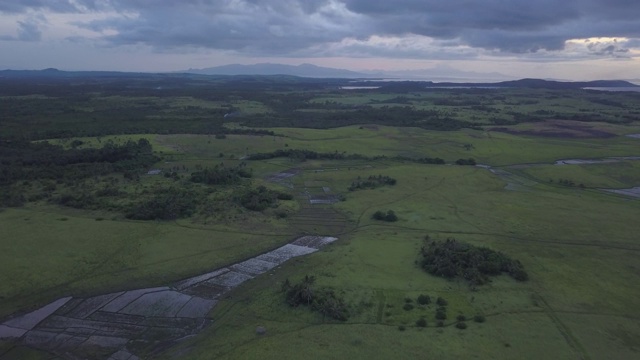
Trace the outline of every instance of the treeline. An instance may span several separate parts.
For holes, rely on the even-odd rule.
[[[227,167],[222,164],[215,165],[213,168],[207,168],[191,173],[190,181],[197,183],[203,183],[209,185],[230,185],[239,183],[244,178],[252,178],[252,173],[251,169],[246,169],[246,163],[243,162],[234,167]]]
[[[189,217],[195,213],[198,207],[202,202],[203,197],[200,192],[179,187],[167,187],[163,188],[155,188],[152,193],[143,194],[140,199],[126,206],[124,210],[126,218],[140,220],[172,220]]]
[[[490,276],[495,276],[506,273],[518,281],[528,281],[528,276],[521,262],[510,258],[504,254],[485,247],[478,247],[449,238],[445,241],[428,241],[430,237],[426,236],[426,243],[421,249],[421,267],[430,274],[450,279],[457,278],[462,278],[468,281],[471,286],[486,284],[490,281]]]
[[[388,176],[379,175],[377,176],[370,175],[368,178],[363,180],[359,177],[356,181],[352,182],[348,189],[350,191],[360,190],[367,189],[374,189],[381,186],[388,185],[392,186],[396,184],[397,180]]]
[[[417,127],[430,130],[447,131],[457,130],[463,128],[479,128],[473,123],[453,118],[449,115],[436,110],[417,110],[411,106],[391,106],[375,107],[363,105],[343,110],[344,106],[328,111],[315,104],[313,109],[306,109],[309,105],[296,104],[295,110],[284,110],[252,115],[246,115],[238,119],[243,126],[252,127],[291,127],[314,128],[333,128],[351,125],[370,124],[405,127]]]
[[[359,154],[349,154],[336,152],[330,152],[322,153],[310,150],[301,149],[279,149],[272,152],[264,153],[259,153],[248,155],[247,160],[265,160],[285,157],[300,161],[304,161],[308,159],[313,160],[377,160],[387,158],[384,156],[369,157]]]
[[[399,219],[393,210],[389,210],[385,213],[384,211],[378,210],[372,215],[372,219],[382,221],[391,222],[395,222]]]
[[[268,189],[264,186],[259,186],[256,188],[244,188],[239,190],[234,193],[233,198],[240,205],[249,210],[256,211],[262,211],[268,208],[277,206],[278,200],[292,200],[293,196],[290,194]]]
[[[467,165],[474,166],[477,164],[475,159],[471,158],[465,159],[462,158],[455,161],[456,166],[457,165]]]
[[[443,159],[437,157],[433,158],[429,157],[417,158],[412,158],[404,156],[397,156],[389,157],[385,155],[375,156],[368,156],[360,154],[348,154],[345,152],[340,152],[336,151],[332,152],[319,152],[303,149],[279,149],[272,152],[251,154],[247,156],[247,160],[265,160],[277,158],[289,158],[293,160],[304,161],[308,159],[313,160],[366,160],[370,161],[385,160],[389,160],[408,161],[417,163],[442,165],[446,163]]]
[[[61,146],[50,144],[46,142],[36,143],[17,140],[13,141],[9,140],[0,141],[0,163],[2,167],[0,171],[0,185],[7,185],[20,180],[54,179],[80,179],[117,172],[127,174],[140,172],[158,161],[157,157],[152,154],[152,147],[148,140],[143,138],[136,142],[128,141],[120,146],[110,142],[106,143],[102,148],[65,149]]]

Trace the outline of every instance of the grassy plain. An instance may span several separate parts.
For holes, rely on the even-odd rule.
[[[92,217],[72,210],[33,209],[8,209],[0,212],[1,233],[3,240],[1,244],[0,281],[3,285],[0,289],[0,313],[5,316],[18,310],[27,310],[34,305],[42,305],[57,298],[69,295],[84,296],[169,283],[222,266],[274,247],[292,237],[286,233],[269,233],[267,225],[252,234],[250,230],[242,233],[199,228],[192,224],[142,222],[106,219],[99,221],[100,217]]]
[[[209,222],[203,215],[169,222],[129,221],[120,214],[63,208],[41,203],[0,211],[0,313],[2,317],[29,310],[63,296],[89,296],[121,290],[162,285],[229,264],[287,242],[303,232],[340,237],[338,242],[313,255],[296,259],[238,288],[220,302],[210,315],[214,324],[198,336],[186,340],[156,357],[198,359],[398,358],[595,359],[632,359],[640,357],[640,272],[637,216],[640,211],[638,200],[601,192],[595,188],[640,186],[640,168],[637,161],[587,165],[552,166],[558,159],[638,156],[639,139],[623,136],[640,132],[639,124],[580,123],[551,121],[499,126],[488,120],[493,112],[487,109],[485,118],[457,104],[478,100],[478,94],[461,92],[446,104],[447,97],[426,91],[410,98],[411,106],[458,112],[458,116],[487,126],[448,132],[367,124],[328,129],[270,128],[276,135],[228,135],[223,140],[211,135],[125,135],[79,138],[88,147],[146,137],[163,160],[153,166],[185,177],[198,166],[239,165],[247,155],[287,148],[389,157],[381,160],[303,161],[285,158],[246,162],[253,171],[253,184],[291,191],[299,201],[280,205],[291,214],[310,208],[301,193],[326,187],[346,200],[330,206],[345,226],[295,225],[295,215],[276,220],[270,210],[260,213],[233,211]],[[472,289],[464,281],[449,281],[428,275],[416,265],[425,236],[442,240],[449,237],[498,250],[522,262],[531,280],[521,283],[500,275],[492,283]],[[289,308],[279,290],[286,279],[297,280],[308,274],[316,277],[319,286],[331,287],[348,301],[351,317],[345,322],[332,321],[304,308]],[[585,113],[601,109],[602,95],[591,94],[579,100],[573,92],[562,98],[544,91],[523,94],[513,91],[507,99],[491,93],[477,105],[506,110],[510,99],[531,96],[541,100],[518,108],[520,112],[551,108],[555,113],[583,107]],[[396,94],[338,93],[317,98],[310,103],[372,104],[379,107],[386,101],[401,104]],[[193,107],[201,114],[205,109],[226,110],[222,102],[182,96],[164,104],[164,115]],[[506,173],[497,175],[485,167],[429,165],[393,160],[392,156],[444,158],[449,165],[459,158],[471,158]],[[359,178],[382,174],[397,179],[397,185],[350,192],[347,187]],[[434,304],[419,306],[415,301],[420,294],[447,298],[448,318],[438,327]],[[293,167],[301,172],[292,179],[294,190],[268,181],[268,176]],[[256,115],[270,110],[265,103],[239,98],[235,106]],[[625,106],[637,111],[631,97],[602,111],[603,116],[615,120]],[[173,180],[143,175],[135,186],[124,182],[127,191]],[[370,218],[377,211],[394,210],[400,219],[394,223],[381,223]],[[0,350],[12,349],[4,358],[42,355],[1,343]],[[586,184],[586,189],[557,185],[560,178]],[[153,107],[158,100],[137,98],[132,106]],[[98,99],[75,111],[90,113],[98,111]],[[455,328],[457,315],[466,315],[467,330]],[[479,313],[487,318],[482,324],[469,320]],[[266,326],[266,335],[256,335],[256,326]],[[422,317],[428,322],[425,328],[415,325]],[[69,145],[72,138],[54,141]],[[102,99],[122,104],[124,99]],[[414,307],[405,311],[408,298]],[[547,132],[568,131],[564,136]]]
[[[373,168],[318,172],[308,171],[300,175],[305,182],[323,182],[336,189],[344,189],[358,176],[381,173],[399,179],[397,186],[347,193],[347,201],[334,205],[357,225],[354,231],[341,235],[341,241],[323,252],[291,262],[275,272],[241,288],[214,310],[214,325],[199,337],[185,342],[166,356],[179,353],[190,358],[279,358],[348,356],[352,358],[421,357],[452,358],[540,358],[541,354],[552,359],[581,358],[601,358],[610,351],[622,359],[636,356],[638,330],[634,322],[639,316],[638,289],[631,285],[640,280],[636,258],[640,248],[633,225],[639,206],[637,202],[573,189],[557,189],[543,185],[520,191],[504,190],[504,183],[484,169],[464,167],[396,164],[384,165],[376,164]],[[523,262],[532,277],[529,282],[521,284],[503,276],[473,291],[464,282],[448,281],[429,276],[416,266],[417,255],[425,234],[438,239],[450,237],[502,251]],[[337,289],[352,305],[353,316],[345,323],[334,322],[302,309],[291,309],[283,302],[279,287],[286,278],[298,279],[305,274],[316,275],[319,283]],[[420,293],[449,300],[447,319],[443,328],[436,327],[435,305],[417,306],[415,300]],[[376,209],[394,209],[400,219],[397,223],[382,225],[369,218]],[[481,324],[469,321],[467,331],[453,327],[458,313],[470,318],[476,314],[485,314],[487,321]],[[605,348],[594,347],[580,339],[593,335],[593,327],[609,336]],[[255,326],[267,326],[267,336],[255,335]],[[415,322],[424,315],[429,325],[425,328],[416,327]],[[413,310],[404,310],[405,298],[410,298],[416,306]]]

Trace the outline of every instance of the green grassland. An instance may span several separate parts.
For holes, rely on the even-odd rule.
[[[305,149],[321,152],[341,152],[374,156],[439,157],[451,162],[461,158],[473,157],[481,163],[496,166],[529,163],[552,163],[558,159],[579,158],[595,158],[611,156],[632,156],[637,152],[638,140],[624,136],[617,136],[607,139],[580,138],[570,139],[519,136],[501,132],[464,129],[453,132],[434,131],[416,128],[399,128],[374,125],[376,126],[352,126],[334,129],[319,129],[279,128],[275,130],[279,136],[262,136],[228,135],[226,139],[216,139],[212,136],[202,135],[159,135],[155,141],[161,144],[170,144],[175,149],[181,149],[184,153],[198,157],[214,157],[220,154],[238,159],[253,153],[267,152],[286,147],[292,149]],[[464,146],[468,144],[472,146],[469,150]]]
[[[339,241],[314,254],[295,259],[239,287],[222,299],[209,315],[214,323],[201,333],[159,353],[153,358],[218,359],[381,358],[636,359],[640,354],[640,280],[638,226],[639,200],[597,190],[640,186],[640,163],[635,160],[600,164],[555,166],[555,160],[639,156],[640,139],[624,136],[640,133],[640,123],[624,118],[639,110],[634,96],[540,90],[460,91],[424,91],[407,94],[322,89],[304,99],[308,111],[334,111],[337,106],[405,106],[455,113],[455,118],[475,123],[474,129],[437,131],[421,127],[399,127],[361,122],[338,128],[260,126],[275,135],[227,133],[224,138],[215,136],[219,131],[202,131],[209,109],[219,115],[231,109],[256,116],[275,111],[278,105],[264,96],[234,92],[227,98],[217,91],[201,97],[181,93],[164,102],[160,97],[101,94],[90,101],[53,102],[53,97],[15,98],[35,106],[74,107],[76,112],[100,114],[113,107],[151,109],[156,119],[147,118],[151,128],[126,127],[128,135],[56,136],[50,143],[87,149],[147,138],[159,160],[149,168],[162,169],[163,175],[146,175],[147,167],[131,179],[121,174],[99,175],[80,180],[36,180],[20,182],[5,188],[34,198],[22,206],[0,209],[0,317],[26,312],[63,296],[85,296],[166,284],[230,264],[284,244],[304,233],[339,237]],[[530,280],[520,283],[503,274],[486,285],[471,287],[463,280],[447,280],[429,275],[417,265],[426,236],[440,241],[450,238],[499,251],[523,263]],[[193,215],[165,221],[128,220],[121,209],[127,204],[166,188],[194,191],[201,202]],[[304,307],[288,307],[280,290],[285,280],[298,281],[306,275],[314,275],[318,286],[331,288],[346,301],[351,316],[344,322],[328,319]],[[319,207],[334,209],[336,216],[321,224],[296,224],[296,214],[312,208],[302,193],[321,193],[326,186],[343,201]],[[252,178],[225,185],[197,184],[188,180],[195,171],[220,165],[251,168]],[[231,200],[239,192],[260,186],[295,196],[293,201],[280,201],[261,211],[249,211]],[[114,183],[122,193],[91,208],[72,208],[48,201],[68,192],[91,192]],[[249,155],[288,149],[363,155],[346,160],[278,158],[251,161]],[[547,120],[514,124],[512,110],[524,114],[543,110],[558,114],[578,111],[586,116],[598,112],[601,121]],[[366,190],[348,191],[353,181],[381,174],[396,179],[398,183]],[[0,358],[48,358],[26,348],[0,342]],[[447,318],[439,327],[435,304],[421,305],[415,300],[423,294],[447,299]],[[190,110],[202,121],[185,126],[198,134],[170,134]],[[272,182],[270,176],[290,168],[300,172],[285,183]],[[387,223],[372,219],[374,212],[393,210],[399,221]],[[409,160],[425,157],[441,157],[447,165],[427,165]],[[242,116],[224,124],[226,129],[246,129]],[[460,158],[472,158],[486,167],[452,165]],[[456,329],[457,315],[465,315],[468,329]],[[11,121],[2,131],[16,133],[20,127]],[[558,179],[569,179],[585,187],[560,185]],[[47,185],[53,189],[45,199],[37,196]],[[283,90],[273,97],[300,96]],[[256,326],[265,326],[266,334],[256,335]],[[474,315],[484,315],[486,322],[473,322]],[[425,318],[426,328],[415,324]],[[61,128],[75,124],[62,121]]]
[[[44,304],[60,297],[70,295],[80,296],[95,295],[107,292],[164,284],[204,272],[251,256],[255,252],[265,251],[287,240],[287,234],[269,234],[264,225],[259,234],[253,234],[248,230],[243,233],[205,229],[187,224],[113,220],[92,217],[78,211],[27,208],[23,209],[7,209],[0,213],[0,221],[2,225],[2,256],[0,281],[3,285],[0,291],[0,310],[4,317],[13,312]]]
[[[301,176],[305,182],[320,182],[343,190],[356,177],[379,172],[399,179],[397,186],[348,193],[346,201],[336,204],[337,208],[356,223],[355,230],[341,236],[340,242],[319,253],[287,264],[277,271],[241,288],[213,311],[214,325],[204,333],[167,354],[167,358],[179,353],[192,358],[295,358],[300,356],[322,358],[338,354],[355,358],[416,357],[458,358],[476,356],[480,358],[558,358],[602,358],[614,353],[617,358],[633,358],[637,353],[638,290],[633,285],[639,276],[636,258],[640,248],[633,229],[638,203],[612,197],[566,189],[560,191],[539,186],[520,192],[505,190],[503,182],[478,168],[394,164],[363,170],[342,170],[331,172],[305,172]],[[503,276],[473,291],[464,282],[448,281],[427,275],[414,264],[425,233],[440,240],[450,237],[502,251],[522,261],[530,274],[531,281],[519,283]],[[352,317],[344,323],[327,320],[304,309],[292,309],[283,302],[279,287],[286,278],[299,278],[305,274],[316,275],[320,284],[334,288],[348,300],[352,307]],[[449,317],[443,328],[437,328],[433,305],[419,306],[414,301],[421,293],[448,299]],[[381,225],[369,218],[375,209],[394,209],[400,219],[397,223]],[[484,313],[488,320],[481,324],[470,321],[468,330],[455,329],[455,316],[461,313],[468,318]],[[594,332],[608,334],[598,347],[582,340],[594,336]],[[413,299],[416,307],[409,311],[402,309],[406,297]],[[267,336],[255,335],[255,326],[267,326]],[[427,321],[427,328],[415,327],[415,321],[424,316]],[[544,343],[544,350],[535,350]]]

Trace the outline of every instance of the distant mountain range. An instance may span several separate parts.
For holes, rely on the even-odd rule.
[[[316,66],[311,64],[291,65],[264,63],[249,65],[233,64],[207,68],[201,69],[190,69],[183,72],[186,73],[204,75],[286,75],[303,77],[322,78],[367,78],[376,77],[375,75],[347,70]]]
[[[30,79],[101,78],[141,78],[176,79],[193,77],[222,76],[231,80],[236,76],[267,76],[271,77],[278,75],[297,77],[302,81],[306,78],[313,78],[314,82],[323,81],[317,78],[329,78],[338,80],[337,85],[343,79],[345,85],[369,86],[381,84],[390,89],[396,87],[422,89],[426,87],[475,87],[572,89],[595,87],[636,88],[640,86],[624,80],[601,80],[581,82],[561,81],[537,79],[526,79],[490,82],[482,82],[471,80],[467,82],[438,82],[422,80],[403,81],[397,78],[393,81],[384,81],[391,76],[383,76],[388,74],[369,74],[340,69],[321,67],[309,64],[304,64],[296,66],[276,64],[239,65],[235,64],[203,69],[191,69],[185,72],[171,73],[152,73],[101,71],[63,71],[53,68],[41,70],[0,70],[0,79]],[[459,81],[464,76],[481,75],[478,73],[458,71]],[[437,69],[427,69],[423,71],[437,71]],[[486,75],[501,76],[495,73]],[[410,71],[404,75],[417,72]],[[446,75],[439,78],[448,78]],[[441,69],[443,72],[448,69]]]
[[[419,81],[433,80],[442,81],[493,81],[510,80],[514,78],[498,73],[480,73],[455,69],[445,65],[427,69],[401,70],[394,71],[374,70],[357,72],[348,70],[316,66],[312,64],[290,65],[267,63],[261,63],[250,65],[232,64],[201,69],[190,69],[181,72],[185,73],[207,75],[285,75],[316,78],[338,78],[361,79],[369,78],[382,79],[407,79]]]

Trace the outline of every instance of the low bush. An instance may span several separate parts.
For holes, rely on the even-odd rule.
[[[482,323],[486,321],[486,320],[485,316],[481,315],[475,315],[473,319],[474,321],[478,323]]]
[[[431,299],[430,296],[422,294],[418,296],[417,301],[420,305],[427,305],[431,303]]]
[[[372,215],[372,219],[378,220],[381,221],[394,222],[398,220],[398,218],[394,211],[390,210],[389,210],[385,213],[382,211],[377,211]]]

